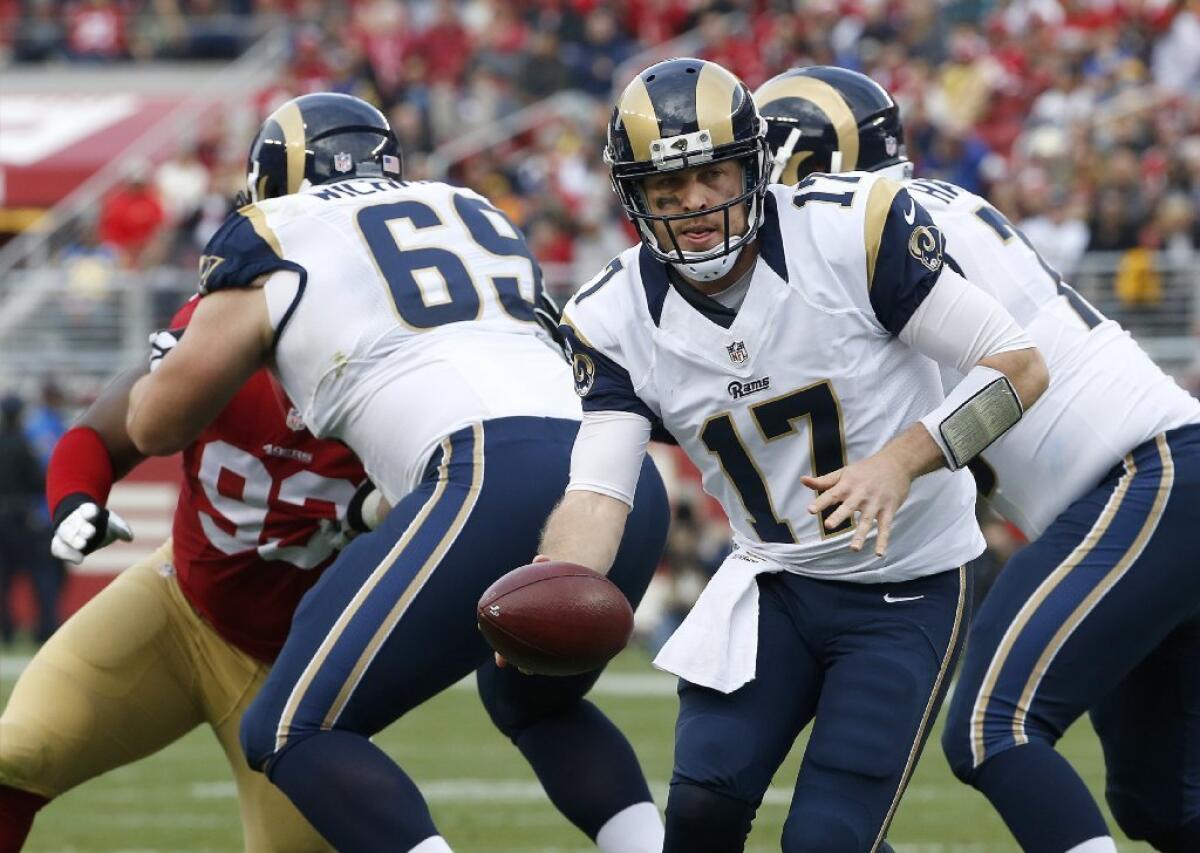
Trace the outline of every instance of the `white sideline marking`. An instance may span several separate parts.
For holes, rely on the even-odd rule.
[[[542,801],[548,802],[545,791],[538,782],[497,779],[444,779],[418,781],[418,787],[428,802],[495,802],[516,803]],[[232,799],[237,797],[236,786],[232,781],[193,783],[190,788],[192,796],[201,799]],[[791,801],[792,789],[773,785],[764,796],[764,803],[774,805],[786,805]],[[665,802],[668,788],[667,780],[649,782],[659,801]]]
[[[591,695],[647,698],[673,696],[676,690],[676,678],[660,671],[643,673],[605,673],[590,692]],[[30,656],[8,654],[0,656],[0,680],[8,681],[15,680],[23,671],[31,660]],[[454,684],[451,689],[475,691],[474,676],[469,676]]]
[[[30,656],[12,655],[0,655],[0,680],[5,681],[11,681],[16,679],[24,670],[30,661]]]
[[[590,692],[593,695],[600,695],[630,697],[648,697],[675,696],[678,680],[673,676],[663,672],[653,671],[637,673],[604,673]],[[451,689],[464,689],[475,690],[474,676],[469,676],[454,684]]]
[[[418,787],[428,802],[495,802],[514,803],[548,801],[544,790],[538,782],[500,779],[459,779],[418,780]],[[192,796],[201,799],[236,799],[236,785],[231,781],[193,783],[190,788]],[[764,797],[764,805],[788,806],[793,792],[789,786],[770,786]],[[905,801],[926,801],[938,798],[937,791],[917,786],[906,791]],[[648,782],[654,792],[657,802],[665,803],[669,783],[664,780],[652,781]],[[925,847],[921,847],[922,853],[933,853]]]

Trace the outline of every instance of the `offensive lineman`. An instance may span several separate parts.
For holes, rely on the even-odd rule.
[[[259,370],[240,389],[211,426],[183,451],[184,481],[173,522],[172,539],[120,575],[70,619],[39,650],[17,682],[0,719],[0,852],[19,850],[37,811],[49,800],[98,775],[158,751],[202,723],[211,725],[232,767],[237,788],[246,850],[288,853],[330,849],[283,795],[247,766],[237,741],[240,719],[284,641],[296,603],[332,560],[342,532],[329,523],[345,516],[365,475],[357,459],[340,443],[316,440],[287,410],[270,374]],[[124,428],[129,389],[142,370],[132,370],[115,380],[55,447],[48,470],[48,501],[57,524],[52,549],[57,557],[76,563],[93,550],[133,534],[120,516],[104,508],[111,486],[145,458],[132,445]],[[173,317],[172,330],[157,335],[152,369],[188,322],[199,300],[193,298]]]
[[[574,450],[570,488],[548,523],[540,552],[603,570],[609,567],[652,424],[663,424],[703,472],[704,486],[726,509],[737,545],[655,663],[681,677],[674,771],[667,808],[666,853],[728,853],[742,849],[763,793],[799,732],[816,717],[782,840],[785,852],[878,850],[932,723],[965,633],[970,584],[962,565],[982,550],[969,474],[956,470],[1017,421],[1046,385],[1041,357],[1003,309],[943,264],[941,237],[921,207],[898,184],[862,173],[819,180],[800,192],[768,185],[765,130],[746,86],[714,62],[675,58],[647,68],[628,86],[612,113],[606,153],[615,188],[642,239],[573,297],[562,315],[586,416]],[[943,401],[935,358],[969,373],[963,391]],[[951,307],[960,314],[953,328],[931,322]]]
[[[251,147],[247,183],[252,202],[229,218],[206,248],[200,303],[187,333],[159,368],[131,392],[128,432],[142,451],[162,455],[188,442],[246,375],[269,363],[316,436],[336,436],[354,449],[393,510],[377,531],[353,542],[300,604],[286,643],[262,690],[242,721],[242,742],[251,766],[265,772],[338,850],[449,851],[412,780],[368,738],[412,708],[476,669],[481,696],[494,722],[522,751],[558,809],[608,853],[648,853],[661,847],[662,825],[631,746],[611,722],[583,697],[600,672],[568,678],[536,678],[496,667],[475,624],[475,604],[495,578],[534,558],[540,528],[565,485],[580,412],[561,353],[535,321],[541,274],[518,230],[484,198],[465,188],[400,180],[400,149],[383,115],[358,98],[318,93],[291,100],[267,119]],[[663,548],[668,513],[661,479],[647,462],[613,580],[637,606]]]
[[[1200,730],[1200,580],[1188,542],[1200,522],[1200,405],[1159,369],[1118,324],[1101,316],[1047,265],[1020,231],[983,199],[943,180],[905,180],[946,235],[947,250],[972,282],[1004,304],[1046,356],[1052,379],[1036,410],[982,454],[981,492],[1034,543],[1011,558],[977,615],[944,733],[943,746],[956,775],[989,797],[1024,850],[1049,853],[1110,853],[1117,848],[1083,781],[1052,747],[1070,724],[1089,709],[1107,761],[1107,800],[1126,834],[1168,851],[1200,850],[1200,795],[1192,782],[1200,757],[1191,746]],[[898,178],[911,176],[897,106],[883,89],[862,74],[838,68],[814,67],[789,71],[765,83],[754,96],[770,127],[777,177],[792,183],[814,170],[864,169]]]

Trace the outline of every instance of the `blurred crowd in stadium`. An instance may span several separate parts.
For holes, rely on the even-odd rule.
[[[410,177],[429,176],[429,156],[441,146],[563,90],[589,97],[591,110],[560,114],[516,135],[493,139],[451,165],[451,176],[491,197],[524,227],[543,262],[596,270],[629,240],[598,153],[612,93],[632,72],[621,65],[648,50],[694,52],[731,68],[753,88],[780,71],[798,64],[837,64],[865,71],[896,95],[906,121],[910,155],[922,176],[943,178],[989,196],[1068,277],[1085,251],[1129,252],[1120,297],[1132,306],[1158,299],[1152,251],[1190,259],[1200,239],[1200,2],[1167,0],[1007,0],[940,3],[936,0],[765,0],[741,4],[716,0],[525,0],[364,0],[342,4],[281,0],[56,1],[8,4],[10,50],[14,61],[120,62],[149,57],[222,57],[284,14],[294,27],[292,59],[276,84],[257,94],[262,113],[294,94],[322,90],[347,91],[377,103],[389,115],[404,145]],[[167,259],[187,263],[212,232],[242,179],[245,140],[227,138],[219,124],[190,140],[153,171],[142,163],[109,199],[99,218],[95,246],[80,246],[72,256],[101,254],[122,265],[145,266]],[[223,31],[230,43],[213,47]]]
[[[633,240],[599,155],[612,96],[642,64],[669,55],[698,55],[722,63],[754,87],[795,64],[837,64],[864,71],[894,93],[901,107],[918,176],[946,179],[989,197],[1067,277],[1087,275],[1085,253],[1112,252],[1117,271],[1111,300],[1098,306],[1136,330],[1149,314],[1159,324],[1194,315],[1168,299],[1170,271],[1193,267],[1200,231],[1200,0],[749,0],[514,0],[359,0],[343,3],[296,0],[0,0],[0,43],[13,63],[125,63],[148,59],[228,59],[241,53],[256,36],[285,21],[291,32],[291,58],[276,82],[254,96],[261,116],[292,95],[321,90],[347,91],[378,104],[390,118],[405,149],[405,172],[412,178],[447,176],[486,195],[523,227],[558,296],[566,295]],[[123,182],[107,196],[91,228],[59,256],[71,274],[99,280],[123,268],[191,267],[244,184],[245,140],[217,120],[159,160],[128,164]],[[698,488],[681,504],[671,547],[679,603],[694,598],[695,584],[718,563],[722,537]],[[1002,525],[986,530],[999,562],[1016,543]],[[546,108],[546,99],[571,92],[570,107]],[[512,120],[532,107],[529,121]]]

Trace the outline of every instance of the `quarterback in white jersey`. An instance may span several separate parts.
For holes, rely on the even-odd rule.
[[[658,853],[664,829],[635,756],[621,732],[584,698],[600,670],[571,678],[537,679],[496,665],[475,624],[475,607],[484,590],[505,572],[532,561],[542,526],[566,484],[580,409],[563,354],[537,316],[545,307],[538,266],[518,229],[482,196],[463,188],[401,180],[399,144],[379,110],[351,96],[319,93],[288,101],[267,119],[250,149],[247,184],[251,202],[232,214],[210,241],[201,263],[201,300],[181,342],[131,392],[128,433],[143,453],[168,454],[192,439],[252,371],[270,365],[313,433],[348,443],[393,508],[376,531],[356,538],[300,602],[283,650],[241,723],[241,743],[251,768],[266,773],[337,850],[448,851],[418,790],[401,768],[369,741],[374,734],[441,690],[475,671],[484,704],[499,729],[519,747],[564,815],[607,853]],[[647,463],[612,579],[636,607],[655,570],[670,517],[661,480]],[[233,494],[250,488],[249,471],[217,485]]]
[[[682,678],[665,852],[740,851],[764,791],[797,734],[817,716],[782,841],[785,851],[879,849],[938,706],[964,632],[968,581],[961,566],[982,551],[969,477],[961,468],[1037,399],[1047,378],[1037,350],[1000,306],[944,266],[941,237],[923,209],[897,183],[866,174],[835,176],[799,188],[767,187],[766,132],[746,86],[714,62],[677,58],[647,68],[627,87],[613,112],[605,154],[617,192],[642,239],[575,295],[562,314],[584,412],[567,494],[546,527],[542,553],[606,571],[653,424],[665,427],[702,471],[705,488],[721,502],[735,531],[735,549],[655,663]],[[938,362],[969,374],[973,390],[959,399],[942,399]],[[951,308],[964,318],[953,330],[930,321]]]
[[[1070,766],[1051,748],[1067,727],[1089,709],[1106,751],[1109,805],[1126,832],[1165,850],[1200,850],[1200,826],[1193,817],[1200,805],[1192,780],[1200,762],[1179,747],[1196,739],[1200,707],[1198,594],[1189,540],[1200,518],[1200,404],[1162,372],[1119,324],[1102,316],[1048,265],[1015,225],[982,198],[945,181],[912,179],[896,105],[883,89],[863,75],[833,67],[790,70],[765,84],[754,96],[771,128],[776,177],[795,182],[812,170],[866,169],[895,177],[923,204],[946,239],[946,260],[1005,306],[1044,353],[1052,380],[1035,409],[981,454],[980,492],[1033,541],[1007,565],[976,619],[942,744],[957,775],[989,796],[1024,850],[1088,853],[1116,850],[1099,810]],[[949,387],[962,377],[948,373]]]

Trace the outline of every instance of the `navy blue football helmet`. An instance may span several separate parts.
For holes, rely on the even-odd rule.
[[[297,97],[283,104],[266,119],[251,145],[247,165],[247,189],[238,199],[239,205],[295,193],[309,186],[350,177],[370,175],[400,179],[402,169],[402,157],[399,144],[387,120],[379,110],[357,97],[335,93],[316,93]]]
[[[793,184],[812,172],[877,171],[895,168],[895,177],[911,178],[912,166],[906,155],[903,128],[896,103],[882,86],[861,73],[832,66],[812,66],[790,69],[765,82],[753,95],[768,129],[767,134],[772,154],[772,182]]]
[[[645,68],[624,90],[611,114],[604,153],[614,189],[648,250],[661,261],[695,269],[717,258],[735,257],[738,250],[753,239],[764,216],[763,201],[768,177],[765,127],[747,87],[735,76],[716,63],[694,58],[675,58]],[[708,210],[660,216],[650,213],[641,181],[650,175],[726,160],[739,160],[743,170],[743,192]],[[671,232],[673,247],[659,246],[651,225],[655,221],[666,222],[714,213],[721,212],[725,218],[725,239],[722,244],[702,253],[684,252]],[[729,234],[729,211],[737,205],[747,205],[748,227],[743,235]]]

